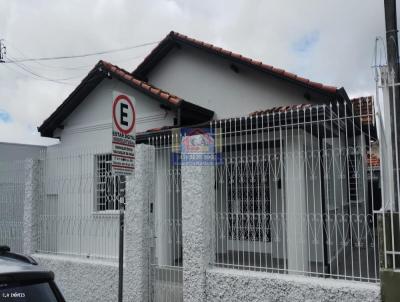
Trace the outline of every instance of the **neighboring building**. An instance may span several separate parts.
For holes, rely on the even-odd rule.
[[[0,230],[0,238],[5,238],[13,250],[18,252],[22,252],[23,236],[23,207],[25,187],[25,169],[26,159],[39,159],[45,154],[46,146],[11,143],[0,142]]]
[[[8,161],[23,160],[29,158],[39,158],[41,153],[45,151],[46,146],[35,145],[23,144],[14,143],[0,142],[0,161]]]

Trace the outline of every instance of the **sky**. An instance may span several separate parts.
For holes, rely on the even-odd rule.
[[[62,1],[44,0],[26,1],[0,0],[0,36],[7,48],[7,58],[15,59],[77,55],[159,41],[173,30],[200,40],[205,41],[325,84],[345,88],[350,97],[354,97],[375,94],[375,84],[373,67],[376,56],[378,64],[383,64],[385,56],[384,44],[380,43],[375,53],[375,37],[384,37],[385,31],[383,1],[371,0],[304,0],[300,1],[286,0],[231,0],[227,1],[207,0],[198,1],[178,0],[154,0],[148,1],[126,0],[66,0]],[[96,63],[102,58],[131,72],[155,45],[151,45],[105,55],[56,61],[26,62],[18,65],[10,63],[0,63],[0,142],[12,142],[32,144],[52,144],[54,140],[40,137],[36,129],[65,99]]]

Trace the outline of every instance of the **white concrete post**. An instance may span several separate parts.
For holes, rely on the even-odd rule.
[[[192,166],[184,165],[181,172],[182,180],[182,225],[183,247],[183,301],[206,301],[205,283],[206,279],[205,270],[208,267],[213,256],[212,247],[212,217],[212,211],[214,203],[215,194],[214,179],[214,166]]]
[[[41,190],[43,182],[43,174],[41,162],[38,160],[31,159],[27,159],[25,162],[25,185],[24,208],[23,233],[24,242],[23,243],[23,253],[28,254],[32,254],[36,251],[37,247],[38,237],[38,208],[41,196]]]
[[[149,246],[151,233],[149,223],[149,205],[150,201],[153,197],[154,163],[155,148],[152,146],[140,144],[136,146],[135,153],[135,171],[134,175],[128,178],[126,190],[125,232],[124,278],[124,301],[148,301],[149,269]]]
[[[306,204],[305,191],[306,185],[305,174],[304,143],[303,145],[304,138],[301,136],[296,136],[291,139],[289,139],[286,146],[285,167],[285,176],[287,224],[287,248],[288,270],[296,272],[299,271],[308,271],[309,262],[308,255],[308,230],[306,220],[307,211]]]

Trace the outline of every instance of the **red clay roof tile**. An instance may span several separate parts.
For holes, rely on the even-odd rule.
[[[243,56],[237,53],[231,52],[231,55],[232,57],[241,59],[242,57]]]
[[[286,113],[299,110],[304,109],[304,110],[312,107],[313,106],[312,104],[296,104],[294,105],[287,105],[275,107],[263,110],[259,110],[251,113],[248,115],[251,116],[264,115],[274,113]],[[318,105],[314,105],[315,106],[320,106]]]
[[[285,76],[289,78],[296,79],[298,76],[296,74],[285,71]]]
[[[374,122],[374,103],[373,96],[366,96],[368,97],[364,97],[354,98],[351,100],[354,112],[359,116],[363,124],[369,124]]]
[[[272,67],[274,68],[272,68],[273,71],[278,73],[283,74],[285,73],[285,70],[277,68]]]
[[[330,93],[335,93],[339,90],[335,87],[322,84],[310,81],[310,80],[296,75],[279,68],[274,68],[274,67],[252,59],[245,57],[241,55],[219,47],[217,47],[211,44],[200,41],[179,33],[171,31],[171,32],[159,45],[166,39],[175,38],[192,43],[202,48],[211,50],[218,54],[222,55],[238,60],[251,66],[258,67],[266,71],[274,73],[278,76],[284,77],[297,82],[301,84],[305,85]],[[138,68],[149,60],[157,48],[157,46],[144,60],[139,66]]]
[[[262,63],[261,66],[262,67],[265,69],[272,70],[273,68],[273,66]]]
[[[299,82],[303,82],[303,83],[308,85],[310,82],[310,80],[305,78],[299,77],[297,77],[297,80],[301,81]]]
[[[127,71],[117,66],[105,61],[100,61],[104,67],[113,73],[128,81],[136,86],[146,90],[150,93],[163,99],[167,101],[173,105],[177,105],[183,100],[178,97],[160,89],[146,82],[140,80],[136,78],[131,74]]]
[[[310,80],[309,85],[317,88],[322,88],[323,86],[323,84],[316,82],[311,81]]]
[[[232,52],[221,48],[221,50],[217,52],[219,52],[223,54],[225,54],[229,56],[233,53]]]

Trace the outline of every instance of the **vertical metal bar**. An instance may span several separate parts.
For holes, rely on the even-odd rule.
[[[312,242],[309,238],[310,231],[310,227],[309,198],[309,186],[308,163],[308,146],[312,143],[311,139],[309,143],[307,141],[307,128],[306,113],[307,109],[302,107],[303,115],[303,145],[304,143],[303,152],[303,158],[305,173],[305,193],[306,211],[304,217],[306,224],[306,235],[307,241],[306,246],[308,254],[308,263],[306,263],[308,269],[304,272],[310,272],[311,270],[310,264],[311,258],[311,242]]]
[[[285,124],[284,122],[285,132],[284,130],[285,137],[285,141],[280,143],[279,150],[280,157],[279,159],[281,166],[280,172],[281,174],[281,187],[282,185],[281,193],[282,197],[281,198],[282,208],[281,213],[277,213],[276,217],[279,217],[282,223],[282,237],[281,239],[283,243],[283,249],[282,253],[283,257],[283,268],[285,273],[288,268],[287,237],[288,239],[287,228],[287,206],[286,183],[286,177],[288,177],[289,173],[286,173],[286,168],[288,156],[287,151],[288,141],[288,137],[290,129],[287,124],[288,118],[288,111],[285,111],[284,116]],[[283,125],[281,122],[280,129],[282,129]],[[279,262],[279,256],[278,259]]]
[[[333,179],[332,177],[333,185],[333,195],[334,205],[333,203],[334,208],[333,225],[333,229],[335,233],[335,249],[334,256],[336,259],[336,274],[339,274],[339,255],[338,242],[337,231],[338,233],[337,227],[338,223],[337,218],[337,207],[336,180],[336,176],[335,169],[341,165],[337,163],[336,158],[335,150],[336,148],[334,140],[335,127],[334,122],[333,124],[335,118],[333,112],[333,105],[334,104],[330,103],[330,118],[331,132],[332,154],[332,161]],[[338,126],[337,127],[337,131],[340,132],[340,130]],[[329,214],[331,217],[330,213]]]
[[[365,179],[367,173],[365,165],[368,165],[367,153],[368,147],[367,142],[369,145],[370,138],[365,136],[364,129],[363,120],[364,114],[362,110],[364,100],[360,99],[358,104],[359,106],[359,114],[360,136],[361,141],[360,148],[361,154],[360,159],[360,163],[362,167],[361,170],[362,177],[361,182],[363,198],[364,206],[363,204],[364,210],[363,224],[365,235],[365,251],[364,253],[366,257],[366,276],[368,281],[370,279],[369,262],[368,239],[368,235],[369,227],[367,221],[367,209],[368,203],[366,191],[368,187],[368,180]],[[362,261],[363,260],[359,259],[360,267],[362,266]],[[366,141],[365,142],[363,146],[362,140]],[[366,140],[368,139],[368,143]],[[362,275],[359,277],[363,277]],[[368,106],[368,104],[365,105]]]
[[[341,232],[342,236],[343,254],[342,260],[343,262],[344,276],[346,280],[347,278],[347,267],[346,260],[347,262],[346,253],[346,245],[345,238],[346,240],[345,227],[345,211],[344,198],[343,177],[344,179],[343,170],[343,165],[344,167],[342,156],[342,138],[341,136],[342,130],[340,126],[342,121],[342,117],[340,116],[341,110],[339,102],[338,101],[336,105],[337,109],[338,141],[338,146],[340,174],[340,178],[341,204],[341,210],[342,230]],[[342,110],[346,110],[345,106]],[[339,259],[339,254],[338,257]]]
[[[377,279],[377,270],[376,266],[377,262],[376,252],[375,229],[375,223],[374,206],[375,202],[374,189],[373,181],[374,177],[373,172],[373,168],[371,165],[371,169],[370,188],[372,210],[371,208],[370,210],[372,222],[372,236],[371,241],[372,239],[373,255],[373,275],[374,279]],[[372,147],[371,138],[372,140],[371,131],[371,125],[374,121],[374,103],[372,97],[371,100],[371,113],[369,104],[367,104],[368,126],[368,131],[369,145],[370,155],[372,155]],[[376,93],[378,99],[378,92],[377,94]]]
[[[356,130],[355,126],[356,120],[354,107],[354,103],[352,101],[351,105],[352,111],[352,117],[351,121],[352,121],[353,146],[353,150],[355,166],[355,180],[356,202],[356,212],[357,234],[357,238],[358,260],[358,278],[362,277],[361,276],[361,249],[360,234],[359,213],[359,200],[360,200],[358,184],[358,180],[357,178],[359,173],[358,169],[359,167],[357,155],[357,151],[359,147],[357,147],[356,134]]]
[[[317,241],[316,212],[316,196],[315,179],[317,178],[315,169],[314,156],[314,141],[315,141],[313,125],[314,123],[312,114],[313,110],[312,106],[309,111],[310,123],[310,147],[311,145],[310,156],[311,158],[307,160],[307,162],[312,161],[309,163],[311,171],[312,191],[312,214],[309,215],[312,217],[312,225],[310,225],[311,230],[312,228],[311,234],[313,234],[313,238],[311,240],[310,244],[314,245],[315,268],[316,269],[310,271],[314,273],[318,273],[318,257],[319,253],[318,252],[317,245],[318,239]]]
[[[323,187],[324,191],[323,195],[325,196],[324,201],[322,201],[322,214],[323,212],[322,220],[322,224],[324,239],[323,238],[325,251],[324,254],[324,269],[323,276],[330,273],[330,267],[331,251],[329,247],[330,243],[329,213],[329,200],[327,182],[328,184],[327,172],[328,174],[327,167],[327,135],[326,131],[327,127],[326,122],[326,106],[324,103],[323,108],[323,134],[322,138],[323,144],[322,142],[323,148],[322,152],[323,164],[323,175],[324,183]],[[326,210],[326,209],[328,209],[328,215]]]
[[[124,246],[124,212],[123,205],[119,203],[119,223],[120,227],[119,238],[119,271],[118,292],[118,301],[121,302],[123,301],[123,258],[124,250],[123,252]],[[120,202],[119,200],[115,200],[115,202]]]
[[[240,259],[239,242],[240,238],[239,234],[239,204],[240,200],[239,196],[238,183],[239,154],[238,149],[239,149],[238,142],[238,138],[239,136],[237,132],[237,118],[234,118],[234,140],[235,152],[231,147],[230,154],[230,160],[234,168],[233,172],[232,170],[234,183],[231,184],[232,188],[231,189],[234,193],[235,198],[232,201],[232,215],[234,227],[234,230],[232,238],[232,249],[235,250],[235,254],[237,254],[237,265],[241,264],[240,263]],[[238,244],[233,245],[236,240]],[[240,124],[240,119],[239,122]]]

